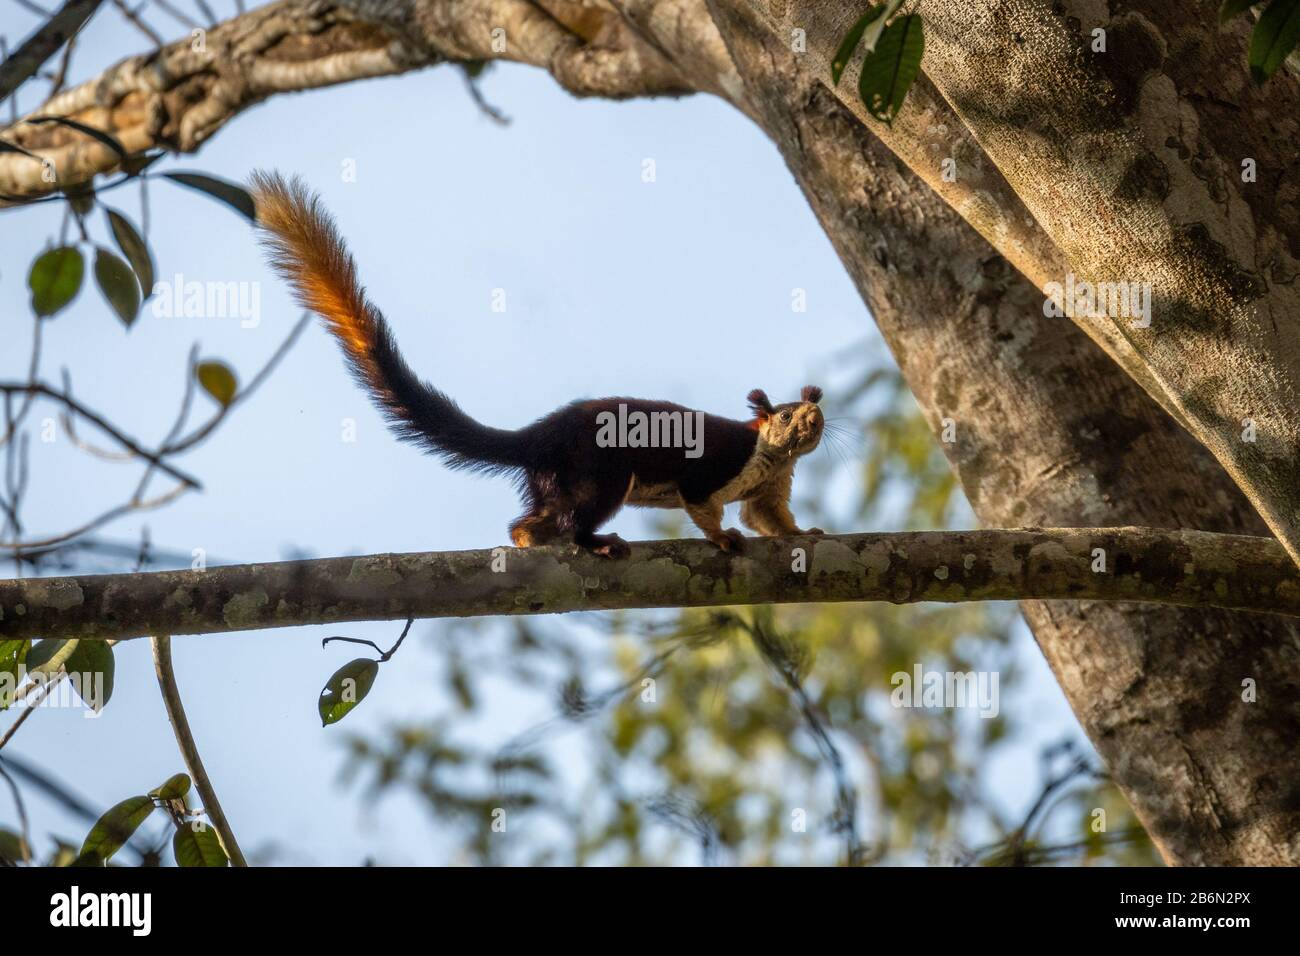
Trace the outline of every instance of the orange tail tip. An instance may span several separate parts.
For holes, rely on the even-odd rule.
[[[376,318],[357,276],[356,267],[332,219],[315,194],[297,176],[289,179],[274,171],[254,171],[250,184],[264,243],[273,269],[293,287],[298,303],[324,318],[327,328],[338,338],[348,357],[370,379],[374,373],[370,356],[378,330]]]

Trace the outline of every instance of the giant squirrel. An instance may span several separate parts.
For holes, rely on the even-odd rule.
[[[398,436],[440,457],[450,468],[514,476],[525,500],[526,512],[510,525],[511,540],[520,548],[567,540],[611,558],[627,556],[629,546],[616,535],[595,533],[625,504],[643,507],[682,507],[708,539],[724,551],[742,551],[745,539],[738,530],[721,528],[724,504],[742,501],[741,522],[760,535],[822,534],[820,529],[800,530],[788,505],[795,461],[818,446],[824,429],[820,387],[803,387],[800,401],[774,405],[760,388],[748,393],[751,421],[740,421],[698,412],[672,403],[625,398],[575,401],[516,431],[488,427],[471,418],[449,396],[417,378],[399,352],[388,323],[363,292],[354,263],[328,212],[300,180],[260,171],[251,178],[257,218],[272,266],[294,289],[298,302],[321,317],[339,342],[354,378],[367,390]],[[690,416],[703,425],[699,457],[690,457],[680,448],[619,446],[597,440],[603,423],[628,412]]]

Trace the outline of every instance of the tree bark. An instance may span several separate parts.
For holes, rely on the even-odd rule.
[[[1148,284],[1152,293],[1150,327],[1111,315],[1078,319],[1126,370],[1212,451],[1296,560],[1300,562],[1300,417],[1295,412],[1300,376],[1300,208],[1300,152],[1294,147],[1300,80],[1283,69],[1262,87],[1253,85],[1244,64],[1247,27],[1241,19],[1223,29],[1204,5],[1190,0],[1138,1],[1117,14],[1090,0],[997,0],[973,4],[920,0],[926,40],[925,71],[972,154],[995,169],[1019,200],[1000,214],[990,214],[986,204],[958,209],[1003,224],[1023,208],[1046,238],[1029,248],[1017,239],[1026,229],[983,231],[1030,278]],[[807,62],[817,74],[829,77],[829,60],[857,14],[856,8],[819,0],[782,0],[764,26],[787,45],[790,28],[806,30]],[[934,152],[914,112],[910,123],[888,133],[891,147],[928,178],[939,178],[939,161],[955,154]],[[873,129],[884,125],[866,118],[852,67],[835,90],[843,103]],[[1256,179],[1242,175],[1245,162],[1253,163]],[[927,103],[904,105],[904,114]]]
[[[748,539],[744,556],[729,555],[699,539],[637,543],[627,559],[609,560],[573,546],[333,558],[174,571],[0,580],[0,638],[128,639],[160,634],[198,634],[353,621],[550,613],[638,608],[699,607],[840,601],[955,602],[1076,597],[1111,602],[1146,602],[1300,615],[1300,573],[1275,539],[1138,528],[1074,528],[924,532]]]
[[[1133,524],[1266,534],[1264,523],[1214,460],[1066,319],[1045,319],[1040,292],[986,243],[831,93],[811,58],[794,55],[784,37],[743,2],[719,2],[714,9],[746,88],[751,111],[779,147],[869,306],[937,436],[946,418],[956,425],[956,442],[942,444],[976,513],[985,525],[1040,524],[1047,526]],[[1074,602],[1027,602],[1021,607],[1074,712],[1169,863],[1225,865],[1300,864],[1300,631],[1291,622],[1220,612]],[[1242,680],[1256,680],[1261,693],[1253,704],[1241,701]]]

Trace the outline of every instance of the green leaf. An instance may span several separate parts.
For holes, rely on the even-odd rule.
[[[173,848],[176,861],[179,867],[224,867],[228,865],[228,860],[214,829],[197,821],[191,821],[182,824],[177,830],[173,839]]]
[[[322,690],[318,703],[318,710],[324,726],[337,722],[354,709],[369,692],[377,675],[379,666],[377,661],[367,658],[360,658],[350,662],[335,672]]]
[[[1260,2],[1260,0],[1223,0],[1219,13],[1219,19],[1221,24],[1226,22],[1240,14],[1248,10],[1256,3]]]
[[[88,834],[81,848],[79,859],[93,856],[104,864],[124,845],[154,809],[153,799],[145,794],[128,798],[111,808],[102,815]]]
[[[31,857],[30,849],[21,835],[7,829],[0,829],[0,861],[12,864],[30,862]]]
[[[834,84],[838,84],[849,61],[861,41],[863,34],[867,27],[871,23],[885,11],[885,4],[880,4],[872,7],[855,23],[845,35],[836,51],[832,63],[832,76]]]
[[[137,276],[144,299],[148,299],[152,293],[154,282],[154,265],[147,243],[127,218],[112,208],[104,207],[115,240]]]
[[[203,389],[224,408],[229,406],[237,393],[237,380],[235,375],[225,364],[215,361],[207,361],[199,364],[196,368],[196,378]]]
[[[873,117],[889,124],[898,113],[907,93],[919,72],[924,49],[921,18],[914,14],[897,19],[886,28],[875,51],[867,55],[862,66],[859,81],[859,91],[863,102]]]
[[[1248,56],[1248,64],[1255,83],[1262,83],[1274,74],[1300,40],[1300,0],[1272,0],[1262,13],[1252,33]]]
[[[180,184],[204,193],[227,204],[242,214],[251,222],[256,222],[255,204],[250,194],[239,185],[202,174],[179,172],[166,172],[161,175]]]
[[[84,262],[81,252],[74,246],[66,246],[45,252],[36,259],[30,271],[28,284],[32,294],[31,303],[35,314],[40,317],[47,317],[56,313],[70,303],[80,289],[84,275]]]
[[[135,320],[141,301],[140,287],[135,274],[127,263],[110,251],[101,247],[96,247],[94,271],[97,282],[105,298],[124,324],[129,328]]]
[[[0,711],[7,709],[12,703],[19,679],[19,675],[25,664],[26,657],[31,644],[25,639],[0,640]]]
[[[192,784],[191,778],[185,773],[176,773],[156,789],[150,791],[150,795],[161,800],[176,800],[184,798],[190,791]]]
[[[71,675],[75,675],[73,682],[82,700],[96,712],[101,711],[111,698],[114,684],[115,664],[112,648],[103,640],[80,640],[66,661],[65,668]]]
[[[29,673],[47,674],[55,672],[61,668],[76,650],[80,639],[43,639],[36,642],[27,653],[26,666]]]

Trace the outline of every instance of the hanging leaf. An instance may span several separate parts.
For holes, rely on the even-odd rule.
[[[129,328],[135,320],[141,302],[140,287],[135,274],[127,263],[110,251],[101,247],[96,247],[94,271],[97,282],[106,300],[124,324]]]
[[[163,176],[183,185],[211,196],[227,204],[243,215],[251,222],[256,222],[255,204],[250,194],[239,185],[202,174],[179,172],[165,172]]]
[[[114,684],[115,662],[112,649],[105,640],[78,640],[77,645],[65,662],[65,668],[73,680],[73,684],[82,700],[96,712],[101,711],[111,698]]]
[[[331,677],[322,691],[317,704],[323,727],[339,721],[360,703],[369,692],[377,675],[379,666],[375,659],[359,658],[343,666]]]
[[[38,317],[47,317],[53,315],[70,303],[80,289],[84,276],[84,261],[80,250],[73,246],[65,246],[48,251],[37,257],[30,271],[28,283],[32,295],[31,302],[33,310]]]
[[[1271,0],[1260,16],[1252,34],[1248,55],[1248,63],[1252,77],[1256,83],[1262,83],[1273,75],[1300,41],[1300,0]]]
[[[900,110],[907,93],[919,72],[924,50],[921,18],[914,14],[898,18],[885,29],[875,50],[864,59],[859,78],[859,90],[863,103],[874,118],[890,124]]]
[[[16,691],[20,673],[24,667],[27,654],[30,647],[30,641],[23,639],[0,640],[0,711],[7,709],[12,703]]]
[[[834,84],[838,84],[846,67],[854,52],[857,48],[868,25],[881,15],[885,9],[885,5],[881,4],[870,8],[850,29],[845,35],[834,56],[832,63],[832,78]]]
[[[202,388],[224,408],[229,406],[237,393],[237,380],[233,372],[225,364],[215,361],[207,361],[199,364],[196,368],[196,377]]]
[[[181,867],[224,867],[228,865],[228,860],[214,829],[197,821],[187,821],[178,828],[173,839],[173,849],[177,865]]]
[[[152,295],[154,283],[154,266],[151,254],[145,240],[127,218],[112,208],[104,207],[115,240],[138,278],[143,298],[147,299]]]
[[[105,863],[125,844],[154,809],[153,799],[145,794],[128,798],[106,811],[94,825],[83,843],[78,862],[97,860],[100,864]]]
[[[36,642],[27,653],[25,665],[30,674],[47,674],[57,672],[74,653],[79,643],[79,639],[43,639]]]
[[[191,778],[185,773],[176,773],[156,789],[150,791],[150,795],[161,800],[176,800],[184,798],[190,791],[192,784]]]

